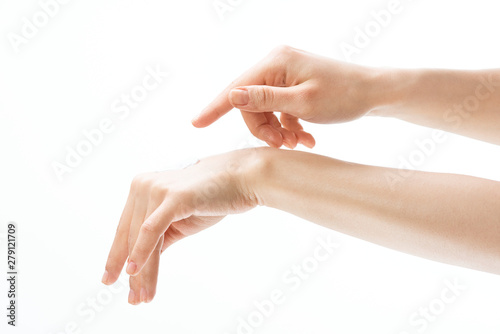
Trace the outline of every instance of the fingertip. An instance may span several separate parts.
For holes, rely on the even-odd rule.
[[[299,142],[300,143],[310,149],[312,149],[315,145],[316,143],[314,137],[310,134],[306,132],[302,131],[300,131],[297,135]]]
[[[149,303],[153,300],[155,295],[155,291],[148,290],[147,289],[145,293],[145,297],[144,301],[145,303]]]
[[[291,149],[292,149],[296,146],[294,146],[288,141],[284,139],[283,140],[283,145],[288,148]]]
[[[310,149],[312,149],[315,145],[316,143],[313,137],[310,138],[310,139],[303,142],[303,145],[309,148]]]
[[[294,149],[297,145],[298,141],[298,139],[295,133],[288,131],[284,134],[282,133],[283,140],[283,144],[290,149]]]
[[[280,132],[277,130],[269,126],[265,126],[267,127],[263,127],[260,133],[260,138],[264,141],[270,146],[276,148],[280,148],[283,144],[283,138]]]
[[[309,148],[313,148],[316,144],[316,142],[313,136],[309,134],[308,134],[310,137],[310,144]]]
[[[137,305],[138,304],[137,297],[137,296],[133,289],[132,288],[129,292],[128,300],[129,304],[133,305]]]
[[[115,283],[117,281],[123,266],[123,263],[121,267],[117,266],[114,264],[112,265],[108,264],[105,266],[105,270],[102,277],[101,282],[106,285],[111,285]]]
[[[191,124],[195,127],[198,128],[202,128],[206,126],[206,125],[203,124],[202,120],[202,116],[201,114],[196,116],[191,120]]]
[[[144,288],[141,288],[140,297],[140,302],[146,302],[146,301],[148,298],[148,293],[146,289],[146,288],[142,287]]]
[[[275,148],[279,148],[284,144],[282,138],[281,140],[277,138],[273,138],[272,140],[266,140],[266,143],[271,147]]]
[[[197,122],[198,120],[197,121],[197,116],[191,120],[191,123],[193,126],[198,128],[199,127]]]
[[[111,284],[110,282],[109,273],[106,269],[102,277],[101,282],[106,285],[110,285]]]
[[[205,108],[194,117],[192,118],[191,122],[193,126],[199,128],[203,128],[208,126],[216,121],[220,116],[217,116],[218,114],[213,107],[208,106]]]
[[[126,271],[130,276],[135,276],[137,275],[139,271],[138,272],[138,267],[136,263],[134,261],[130,261],[127,266]]]
[[[303,143],[303,145],[310,149],[312,149],[315,145],[315,143]]]

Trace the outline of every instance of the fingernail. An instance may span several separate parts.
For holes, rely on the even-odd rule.
[[[129,293],[128,299],[129,301],[129,303],[133,304],[137,303],[135,301],[135,294],[133,290],[131,289]]]
[[[249,95],[247,90],[243,89],[235,89],[231,90],[230,95],[229,97],[233,105],[242,106],[247,105],[249,101]]]
[[[147,302],[147,292],[145,288],[143,288],[141,289],[140,298],[141,302]]]
[[[102,277],[102,283],[107,284],[108,284],[108,280],[109,274],[107,270],[106,269]]]
[[[195,123],[199,118],[200,115],[199,114],[197,115],[196,116],[192,118],[191,123]]]
[[[134,275],[135,274],[137,269],[137,265],[132,261],[130,261],[128,265],[126,270],[127,274],[132,275]]]

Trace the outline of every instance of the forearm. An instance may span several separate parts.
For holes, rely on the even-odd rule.
[[[457,70],[423,69],[408,70],[398,69],[375,70],[376,90],[379,91],[374,99],[373,108],[369,114],[374,115],[394,117],[417,124],[456,133],[500,145],[500,69],[471,71]]]
[[[263,163],[256,184],[256,193],[260,204],[288,212],[337,231],[394,249],[434,260],[500,274],[500,184],[494,181],[459,175],[417,172],[393,190],[386,178],[391,169],[349,163],[309,153],[268,149],[261,151]]]

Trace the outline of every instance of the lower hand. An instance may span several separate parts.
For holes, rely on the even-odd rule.
[[[123,211],[106,266],[103,283],[111,284],[116,281],[128,256],[127,274],[131,275],[129,301],[132,304],[151,301],[155,295],[160,253],[177,241],[205,229],[221,220],[227,214],[244,212],[256,206],[258,202],[252,187],[253,183],[255,167],[259,162],[258,149],[247,149],[207,158],[186,169],[143,174],[138,176],[133,180],[127,202]]]

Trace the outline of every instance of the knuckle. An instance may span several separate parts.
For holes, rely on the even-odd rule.
[[[286,55],[291,53],[295,50],[293,48],[287,45],[283,44],[277,46],[271,51],[271,55],[275,56],[282,55]]]
[[[157,199],[161,198],[165,194],[167,189],[166,188],[163,184],[159,183],[153,183],[150,188],[150,192],[151,196],[153,199]]]
[[[146,174],[137,174],[133,179],[131,183],[131,191],[136,191],[142,187],[144,182],[146,178]]]
[[[310,88],[306,88],[301,91],[298,96],[302,102],[309,104],[315,99],[315,93],[314,89]]]
[[[142,182],[144,188],[148,189],[152,188],[151,187],[154,183],[154,178],[150,175],[152,174],[144,174],[144,176]]]
[[[295,49],[287,45],[280,45],[273,49],[273,50],[270,54],[270,56],[271,64],[275,66],[280,66],[280,65],[284,66],[293,58],[296,53]]]
[[[253,98],[255,105],[262,108],[263,107],[271,106],[273,103],[275,98],[273,90],[266,87],[260,87],[257,89],[255,89]]]
[[[190,215],[194,212],[196,205],[195,206],[196,197],[196,193],[189,191],[181,191],[176,193],[173,197],[172,203],[176,206],[177,210],[176,210],[179,216],[186,217]]]
[[[149,234],[156,234],[157,230],[158,230],[156,224],[152,223],[153,222],[146,221],[141,227],[141,229],[144,233]]]
[[[193,196],[193,191],[182,189],[184,190],[178,190],[173,194],[172,199],[173,203],[177,204],[175,205],[188,206],[186,205],[190,202],[189,201]]]
[[[131,183],[130,190],[131,193],[135,192],[137,188],[138,188],[140,183],[139,178],[138,176],[135,176],[132,181]]]
[[[301,90],[297,95],[298,102],[301,106],[301,108],[302,118],[306,119],[308,117],[313,116],[314,110],[314,102],[317,98],[317,91],[313,88],[315,87],[308,87],[306,88]]]

